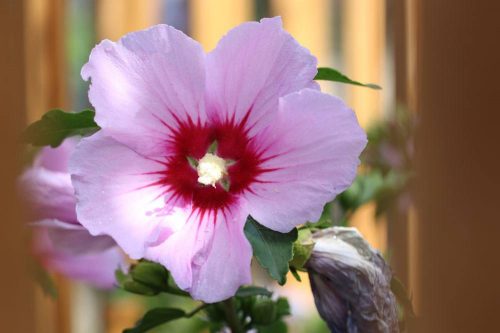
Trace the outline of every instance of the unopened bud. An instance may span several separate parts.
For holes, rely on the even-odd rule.
[[[392,276],[391,270],[378,251],[374,250],[363,238],[355,228],[333,227],[314,233],[315,246],[311,256],[305,266],[309,273],[310,281],[316,305],[321,316],[327,323],[331,331],[337,333],[360,333],[364,332],[377,333],[395,333],[399,332],[396,300],[390,288],[390,284]]]
[[[253,305],[251,311],[252,317],[255,323],[261,325],[268,325],[272,323],[276,320],[277,314],[277,307],[275,303],[270,299],[257,299]]]

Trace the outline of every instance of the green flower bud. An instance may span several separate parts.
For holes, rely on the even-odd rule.
[[[275,302],[268,298],[263,299],[258,297],[252,307],[251,314],[254,323],[258,325],[268,325],[276,321],[277,317],[277,306]]]
[[[157,263],[149,262],[145,261],[141,261],[132,267],[130,274],[133,280],[149,287],[156,290],[161,291],[168,289],[168,279],[169,275],[167,270],[161,265]]]
[[[123,283],[123,289],[133,293],[142,295],[151,296],[157,295],[160,291],[154,289],[148,286],[136,281],[132,280],[128,280]]]

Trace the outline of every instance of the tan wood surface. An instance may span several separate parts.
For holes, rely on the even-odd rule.
[[[424,320],[418,332],[435,333],[498,332],[500,301],[500,266],[498,256],[500,229],[498,213],[500,174],[498,131],[500,103],[500,87],[498,81],[500,75],[498,37],[500,26],[498,2],[485,1],[427,0],[411,1],[418,3],[418,10],[413,12],[417,35],[415,48],[417,85],[414,91],[420,127],[417,137],[418,252],[420,257],[418,271],[421,316]]]
[[[0,253],[2,253],[2,268],[0,272],[0,290],[2,296],[0,300],[0,320],[2,332],[34,332],[34,322],[33,283],[29,276],[28,254],[29,250],[28,234],[22,219],[22,207],[16,198],[16,178],[20,171],[20,153],[18,145],[19,132],[25,123],[26,109],[25,51],[23,34],[25,30],[24,1],[16,0],[2,0],[0,4],[0,38],[3,47],[0,53],[0,76],[1,124],[0,139],[3,158],[0,164],[1,203],[0,216]]]

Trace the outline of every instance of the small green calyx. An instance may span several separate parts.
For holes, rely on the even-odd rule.
[[[314,248],[315,243],[314,243],[310,229],[305,228],[298,231],[298,236],[297,240],[293,243],[293,251],[294,255],[292,260],[290,262],[290,266],[295,268],[297,270],[304,270],[304,266],[308,260],[311,255]]]

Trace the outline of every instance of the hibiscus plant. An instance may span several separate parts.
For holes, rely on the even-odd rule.
[[[21,189],[32,208],[35,250],[44,267],[103,288],[116,286],[133,293],[149,296],[164,293],[198,300],[200,305],[188,311],[172,307],[158,307],[147,312],[128,333],[145,332],[166,322],[203,314],[212,332],[287,332],[284,318],[290,314],[289,302],[263,287],[253,286],[250,265],[253,257],[280,284],[285,284],[289,270],[299,279],[298,271],[309,271],[319,311],[333,332],[354,332],[353,328],[369,327],[370,332],[398,332],[396,301],[390,289],[392,274],[382,258],[355,231],[340,229],[316,233],[327,225],[312,223],[320,220],[325,206],[348,188],[354,180],[367,137],[359,125],[355,114],[341,99],[322,92],[315,80],[327,80],[379,89],[376,85],[356,82],[332,68],[318,68],[316,58],[283,29],[280,17],[243,24],[228,32],[213,51],[205,53],[197,42],[170,26],[160,25],[126,35],[116,42],[104,40],[93,49],[81,73],[84,80],[90,80],[89,99],[94,109],[78,112],[50,111],[26,129],[22,139],[35,146],[43,146],[32,166],[20,177]],[[385,310],[362,308],[369,313],[352,312],[374,290]],[[342,277],[352,282],[352,293],[335,283],[342,272],[357,272]],[[351,306],[351,310],[343,312],[333,302]],[[320,236],[329,237],[330,241],[321,241],[321,248],[314,247]],[[351,254],[354,261],[342,259]]]

